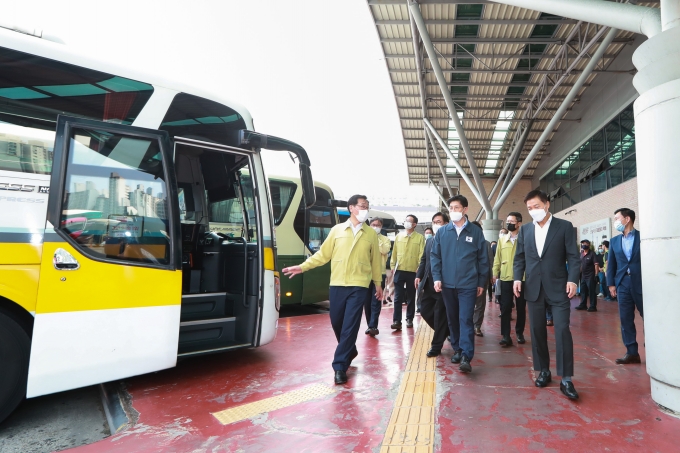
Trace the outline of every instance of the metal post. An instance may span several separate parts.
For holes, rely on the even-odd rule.
[[[433,138],[432,137],[428,128],[424,126],[424,131],[426,135],[425,140],[430,144],[432,148],[439,167],[441,172],[444,179],[444,183],[450,196],[452,196],[452,191],[449,180],[447,175],[440,156]]]
[[[479,199],[486,212],[491,215],[492,210],[491,205],[486,193],[483,183],[460,120],[458,117],[457,112],[448,87],[447,82],[438,60],[438,55],[432,43],[424,21],[419,8],[418,4],[411,0],[408,0],[408,6],[412,17],[415,22],[420,34],[423,45],[426,50],[431,64],[441,91],[448,108],[450,116],[458,133],[461,145],[463,149],[469,165],[470,171],[476,183],[476,190],[480,196]],[[466,177],[466,183],[474,190],[471,182]],[[465,172],[461,170],[461,175],[467,176]],[[447,151],[449,147],[445,147]]]
[[[447,154],[449,159],[453,162],[456,167],[462,178],[468,185],[473,194],[484,207],[485,200],[488,205],[488,199],[482,198],[480,194],[460,164],[457,160],[453,155],[448,147],[444,141],[427,118],[424,118],[423,120],[429,129],[432,135],[436,138],[440,145],[444,150]],[[488,213],[492,212],[489,209]]]
[[[525,172],[544,143],[562,117],[569,106],[587,79],[618,32],[618,29],[612,28],[608,33],[590,60],[562,103],[537,141],[527,157],[506,189],[499,197],[494,206],[494,210],[499,210],[507,198],[509,194],[522,177]]]
[[[447,205],[447,201],[446,199],[441,192],[438,186],[430,179],[429,181],[430,181],[435,188],[435,189],[437,192],[441,201],[442,201],[444,205]]]
[[[530,119],[526,129],[516,146],[515,151],[516,151],[511,158],[511,162],[507,176],[500,190],[499,194],[499,198],[503,195],[513,177],[513,174],[518,162],[532,126],[534,122],[534,119]],[[494,206],[494,211],[497,215],[498,210]]]

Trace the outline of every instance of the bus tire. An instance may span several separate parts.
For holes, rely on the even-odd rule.
[[[26,393],[31,341],[25,330],[11,316],[0,310],[0,423],[12,413],[25,397]]]

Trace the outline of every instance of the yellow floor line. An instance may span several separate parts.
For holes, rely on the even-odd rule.
[[[427,358],[426,353],[430,346],[433,335],[433,331],[425,322],[421,322],[415,337],[398,392],[390,419],[381,447],[380,453],[430,453],[434,451],[435,424],[436,358]]]
[[[320,398],[335,393],[335,389],[321,384],[313,384],[300,389],[288,392],[272,397],[239,406],[213,413],[212,414],[218,421],[224,425],[248,419],[264,413],[291,406],[304,402]]]

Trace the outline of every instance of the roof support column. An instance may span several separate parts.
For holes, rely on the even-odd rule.
[[[448,147],[429,120],[426,118],[422,119],[429,129],[432,135],[436,138],[440,145],[444,150],[447,153],[448,157],[454,164],[461,177],[468,185],[473,194],[484,207],[484,201],[488,202],[488,200],[482,197],[460,164],[457,160],[453,155]],[[491,212],[491,210],[486,212]]]
[[[443,195],[438,186],[430,179],[430,183],[434,186],[440,199],[445,206],[447,204],[447,200],[446,199]]]
[[[424,127],[425,136],[426,142],[426,149],[428,144],[430,144],[432,148],[443,178],[444,178],[444,183],[450,196],[452,196],[452,191],[449,180],[444,167],[435,142],[428,128]],[[428,158],[429,161],[429,155]]]
[[[421,13],[418,4],[412,0],[408,0],[408,4],[410,16],[415,23],[420,34],[423,45],[426,50],[435,75],[441,91],[448,108],[450,117],[454,124],[459,136],[460,142],[469,165],[470,171],[476,183],[476,188],[471,182],[464,171],[461,171],[461,176],[465,176],[466,182],[473,191],[477,192],[479,201],[486,211],[489,217],[492,213],[491,203],[488,198],[479,172],[464,131],[462,124],[458,115],[448,87],[446,79],[439,63],[438,57],[431,40]],[[442,145],[448,153],[452,156],[448,146]],[[439,135],[431,128],[434,134]]]
[[[617,29],[611,28],[577,80],[548,124],[514,177],[508,185],[506,189],[498,198],[493,208],[497,212],[506,200],[509,194],[519,181],[548,137],[552,132],[557,123],[561,120],[567,109],[582,87],[587,79],[618,32]]]

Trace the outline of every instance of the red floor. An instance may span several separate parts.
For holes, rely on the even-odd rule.
[[[374,340],[360,332],[357,346],[360,354],[349,371],[349,383],[335,394],[319,400],[302,403],[230,425],[221,425],[210,413],[251,402],[316,383],[333,386],[331,363],[335,340],[326,314],[281,319],[277,339],[263,348],[233,352],[184,360],[174,369],[127,380],[127,386],[140,417],[136,426],[95,444],[78,448],[74,452],[364,452],[377,451],[390,415],[395,394],[413,338],[413,329],[394,334],[389,330],[392,310],[383,310],[379,336]],[[450,362],[450,348],[439,359],[437,451],[632,451],[680,452],[680,420],[659,411],[649,396],[649,381],[643,365],[616,366],[613,360],[623,354],[616,303],[601,301],[598,313],[572,311],[572,329],[575,345],[576,373],[573,381],[582,398],[574,404],[560,394],[558,381],[543,389],[534,388],[531,370],[531,343],[503,349],[498,346],[499,321],[497,304],[488,304],[483,338],[478,338],[472,374],[462,376]]]

